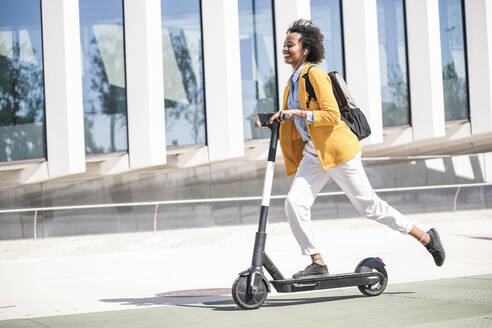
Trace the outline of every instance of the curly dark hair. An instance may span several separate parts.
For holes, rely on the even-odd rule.
[[[297,33],[301,34],[300,40],[302,43],[303,49],[307,49],[309,52],[307,56],[307,61],[316,64],[322,61],[324,57],[324,53],[323,36],[319,28],[313,24],[311,20],[299,19],[291,24],[287,30],[286,34],[293,33]]]

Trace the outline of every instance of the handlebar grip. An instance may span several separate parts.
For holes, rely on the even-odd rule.
[[[267,127],[271,126],[271,125],[269,121],[272,115],[276,114],[274,113],[258,113],[253,115],[249,118],[254,121],[255,126],[259,128],[262,127]],[[293,116],[289,114],[284,114],[282,119],[287,120],[289,119]]]

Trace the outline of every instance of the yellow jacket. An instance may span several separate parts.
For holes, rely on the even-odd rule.
[[[333,92],[331,80],[327,74],[320,67],[313,67],[309,73],[309,79],[312,85],[316,95],[317,101],[312,100],[306,109],[306,101],[308,97],[305,86],[305,79],[302,78],[312,64],[308,62],[304,67],[300,75],[299,82],[299,99],[302,110],[308,110],[313,112],[314,124],[307,124],[308,131],[324,170],[328,169],[352,159],[362,148],[356,136],[352,133],[350,129],[340,118],[340,112],[335,98]],[[280,143],[287,175],[292,175],[296,173],[303,156],[303,150],[305,144],[295,126],[293,119],[289,119],[280,125]],[[287,101],[290,89],[289,83],[284,90],[283,101],[283,109],[287,109]]]

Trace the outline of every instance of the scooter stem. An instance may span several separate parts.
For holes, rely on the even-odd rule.
[[[263,255],[265,247],[266,235],[266,226],[271,194],[273,180],[275,161],[277,147],[278,143],[280,122],[275,121],[272,123],[265,124],[273,113],[260,113],[259,115],[263,124],[261,125],[268,127],[271,132],[270,142],[268,155],[268,159],[264,181],[262,198],[258,230],[256,234],[255,243],[253,254],[252,265],[254,267],[261,268],[263,265]]]
[[[255,123],[257,127],[268,127],[271,132],[267,166],[264,181],[261,208],[258,229],[256,234],[252,262],[252,266],[248,269],[249,273],[247,283],[247,293],[249,296],[257,294],[259,284],[265,279],[263,273],[263,263],[266,238],[266,226],[271,193],[277,146],[279,137],[279,131],[280,123],[276,121],[270,123],[269,120],[274,113],[260,113],[255,116]]]
[[[264,181],[263,188],[261,208],[259,225],[258,232],[266,232],[266,225],[268,210],[270,203],[275,163],[276,153],[278,143],[279,127],[280,123],[274,121],[269,127],[271,131],[271,135],[268,155],[268,159]]]

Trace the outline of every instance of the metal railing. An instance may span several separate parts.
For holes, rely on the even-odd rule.
[[[30,208],[0,210],[0,214],[34,212],[33,222],[34,228],[33,234],[35,240],[37,238],[37,222],[38,212],[68,210],[91,209],[103,208],[124,207],[154,206],[154,222],[153,231],[157,232],[157,218],[159,205],[193,204],[206,203],[215,203],[241,201],[261,200],[261,196],[253,196],[249,197],[238,197],[216,198],[191,199],[183,200],[157,201],[139,202],[104,204],[79,205],[67,206],[40,207]],[[392,188],[383,188],[373,190],[377,193],[423,190],[448,189],[452,189],[456,188],[453,204],[453,212],[455,212],[457,199],[461,189],[466,188],[488,186],[492,185],[490,182],[484,182],[482,183],[458,184],[408,187]],[[341,195],[345,194],[342,190],[335,192],[318,193],[318,197]],[[271,199],[285,199],[288,195],[271,196]]]

